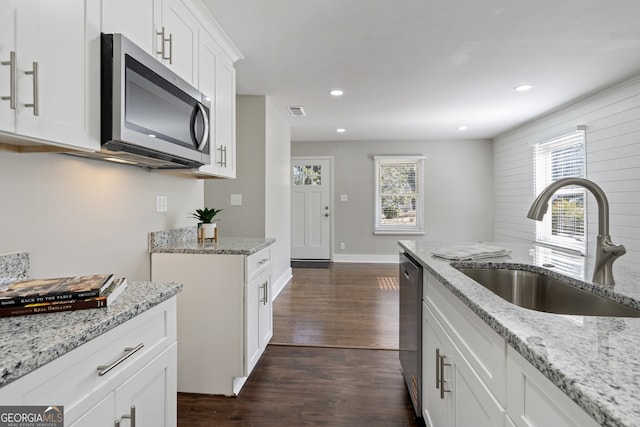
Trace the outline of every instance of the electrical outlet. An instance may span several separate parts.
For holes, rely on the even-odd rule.
[[[158,195],[157,197],[156,195],[156,212],[167,212],[168,208],[168,200],[167,196],[162,196]]]
[[[348,195],[346,194],[341,194],[340,196],[340,200],[343,201],[348,201]]]
[[[340,242],[340,244],[339,245],[341,250],[344,250],[346,246],[345,243],[346,242]]]

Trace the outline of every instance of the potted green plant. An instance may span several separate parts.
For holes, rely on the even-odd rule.
[[[198,209],[190,215],[200,221],[198,225],[199,229],[198,237],[204,239],[211,239],[216,237],[215,228],[216,230],[216,224],[212,221],[218,213],[222,211],[222,209],[210,209],[206,207],[203,209]]]

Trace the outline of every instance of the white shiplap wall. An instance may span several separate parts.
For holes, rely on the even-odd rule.
[[[587,178],[600,185],[608,196],[610,208],[610,232],[614,243],[625,244],[627,251],[623,261],[640,265],[640,75],[615,86],[585,98],[494,139],[494,237],[496,241],[533,241],[535,237],[535,221],[526,218],[526,214],[534,198],[533,181],[533,144],[570,131],[579,125],[586,125],[586,144]],[[597,228],[597,204],[591,195],[587,201],[589,243],[588,250],[593,250]]]

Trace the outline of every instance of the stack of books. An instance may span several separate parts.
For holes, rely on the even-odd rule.
[[[114,279],[113,274],[92,275],[45,279],[32,279],[16,281],[0,286],[0,317],[4,317],[56,312],[107,307],[113,303],[126,287],[126,278]]]

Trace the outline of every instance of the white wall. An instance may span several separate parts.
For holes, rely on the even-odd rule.
[[[148,232],[196,224],[194,220],[188,218],[188,213],[203,205],[203,185],[200,181],[157,174],[140,168],[58,154],[22,154],[0,151],[0,253],[23,251],[31,252],[31,277],[48,277],[109,272],[133,280],[149,280]],[[168,195],[168,213],[155,213],[155,195]]]
[[[224,209],[219,215],[219,235],[224,236],[259,237],[272,237],[276,239],[272,249],[272,283],[276,295],[291,277],[290,256],[290,183],[289,173],[290,151],[290,130],[266,96],[237,96],[236,105],[236,122],[237,178],[232,180],[209,180],[204,184],[205,204],[211,208]],[[230,206],[230,194],[242,194],[242,206]]]
[[[266,103],[265,161],[265,235],[276,237],[276,242],[272,253],[273,261],[273,278],[280,283],[273,283],[277,287],[285,286],[284,280],[288,281],[292,274],[290,265],[291,253],[291,240],[290,167],[290,128],[279,115],[277,110],[267,96]]]
[[[572,130],[578,125],[586,125],[586,147],[587,177],[603,188],[609,199],[610,211],[610,232],[614,243],[624,244],[629,252],[617,262],[640,263],[640,76],[585,98],[496,138],[494,142],[495,240],[532,242],[535,237],[535,222],[525,217],[534,198],[533,181],[533,153],[531,145],[549,138]],[[593,250],[597,228],[597,204],[591,195],[588,199],[588,250]]]
[[[492,168],[492,143],[487,140],[458,140],[454,141],[380,141],[296,142],[292,144],[292,157],[315,156],[334,156],[334,183],[333,206],[334,210],[333,251],[335,261],[397,261],[397,241],[401,239],[418,239],[452,241],[471,240],[489,241],[493,236]],[[427,159],[425,163],[425,210],[426,232],[424,236],[373,235],[374,179],[374,155],[425,155]],[[348,202],[340,201],[340,194],[347,194]],[[345,250],[339,249],[339,242],[345,242]]]

